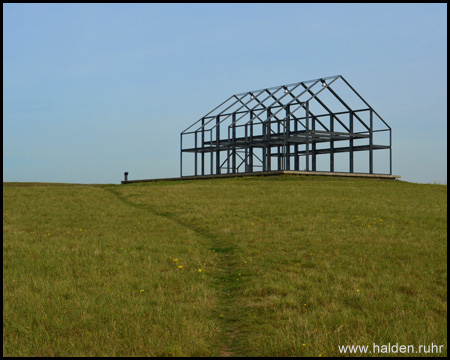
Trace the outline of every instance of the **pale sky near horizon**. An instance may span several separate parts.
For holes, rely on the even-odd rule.
[[[447,184],[447,4],[81,4],[3,4],[3,181],[13,182],[120,183],[126,170],[130,179],[179,177],[179,133],[231,95],[241,92],[334,75],[343,75],[393,129],[393,173],[402,176],[402,180],[421,183],[438,182]]]

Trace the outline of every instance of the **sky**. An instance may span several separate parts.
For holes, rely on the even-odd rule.
[[[180,132],[232,95],[246,91],[342,74],[392,128],[393,155],[393,173],[410,182],[447,184],[447,4],[3,4],[3,182],[120,183],[126,170],[129,180],[180,176]]]

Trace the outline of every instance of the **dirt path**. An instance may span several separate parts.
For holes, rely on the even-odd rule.
[[[239,293],[242,288],[242,281],[240,281],[239,266],[236,259],[236,254],[239,250],[238,246],[230,239],[220,234],[210,232],[204,228],[199,228],[192,224],[184,220],[179,219],[176,215],[169,212],[163,212],[149,205],[135,203],[126,198],[118,189],[111,187],[105,187],[104,189],[115,196],[119,200],[128,205],[151,213],[154,216],[158,216],[163,217],[172,222],[177,226],[187,228],[206,240],[211,245],[211,250],[217,254],[218,258],[217,270],[213,282],[217,295],[217,306],[215,311],[220,319],[222,331],[221,340],[221,346],[219,352],[219,356],[224,357],[238,356],[236,351],[239,347],[239,322],[240,318],[239,311]]]

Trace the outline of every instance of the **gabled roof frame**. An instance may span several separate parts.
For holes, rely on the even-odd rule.
[[[373,174],[373,150],[389,150],[389,174],[392,174],[392,129],[347,81],[343,76],[337,75],[317,79],[245,92],[233,95],[183,131],[180,135],[181,146],[180,161],[180,172],[183,177],[183,154],[194,153],[194,175],[205,175],[205,154],[210,154],[210,174],[224,174],[224,164],[227,163],[226,172],[230,173],[256,171],[253,161],[255,157],[261,162],[262,171],[281,170],[290,170],[292,159],[294,169],[299,171],[299,157],[306,157],[306,171],[316,171],[316,155],[330,153],[330,172],[334,172],[334,152],[349,152],[349,172],[354,173],[353,158],[354,151],[369,151],[369,173]],[[331,86],[338,80],[342,81],[350,90],[366,107],[362,109],[352,109]],[[334,112],[318,97],[326,90],[344,107],[346,111]],[[389,145],[374,145],[373,134],[378,131],[389,131]],[[314,99],[325,110],[325,114],[314,114],[309,107]],[[194,146],[183,147],[183,137],[194,136]],[[336,141],[349,141],[348,148],[333,148]],[[367,138],[370,142],[365,146],[353,146],[354,141]],[[253,137],[253,131],[256,125],[262,125],[262,136]],[[374,130],[373,125],[374,116],[385,126],[379,130]],[[363,120],[358,114],[365,111],[370,112],[370,120]],[[237,137],[235,129],[244,127],[246,136]],[[316,149],[316,144],[329,142],[329,149]],[[366,131],[354,132],[355,119]],[[278,167],[271,165],[271,157],[278,157]],[[294,115],[301,109],[307,116],[298,118]],[[330,125],[326,126],[321,118],[329,115]],[[349,115],[349,126],[339,117]],[[261,158],[256,155],[253,149],[262,148]],[[220,128],[224,129],[224,124],[228,135],[221,137]],[[335,124],[343,129],[342,133],[335,131]],[[246,116],[251,117],[245,122],[239,123]],[[236,156],[242,160],[240,164],[236,164]],[[276,94],[283,89],[285,93],[280,96]],[[300,151],[298,146],[305,146],[305,150]],[[201,155],[199,172],[198,154]],[[305,130],[298,130],[298,125],[302,126]],[[316,125],[320,126],[323,130],[316,129]],[[289,130],[293,124],[295,131]],[[226,152],[225,161],[221,159]],[[238,154],[245,153],[244,158]],[[240,168],[245,163],[244,168]],[[274,129],[275,124],[278,128]]]

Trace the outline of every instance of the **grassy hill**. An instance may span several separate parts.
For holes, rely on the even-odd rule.
[[[3,356],[342,356],[338,346],[347,345],[388,345],[413,345],[418,352],[420,345],[442,345],[440,354],[419,353],[410,355],[447,355],[447,187],[386,180],[296,176],[278,176],[112,185],[81,186],[62,184],[3,183]]]

